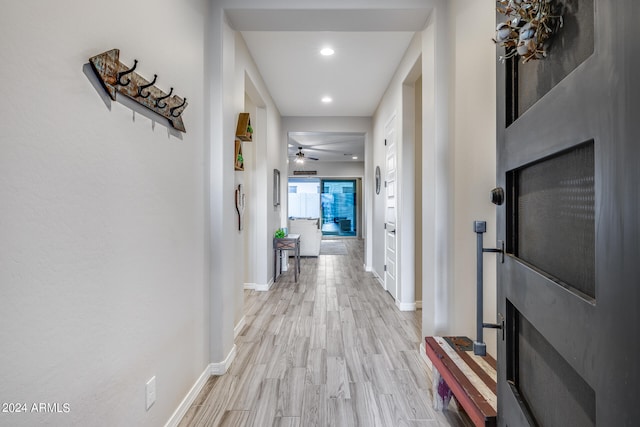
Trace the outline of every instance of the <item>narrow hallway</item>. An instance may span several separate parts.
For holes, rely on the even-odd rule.
[[[226,375],[211,377],[181,423],[180,427],[195,426],[404,426],[471,426],[466,415],[457,413],[453,401],[447,413],[436,413],[431,406],[431,375],[419,353],[421,338],[421,312],[400,312],[372,274],[363,270],[363,239],[344,239],[349,255],[325,255],[303,258],[299,283],[293,282],[293,270],[283,274],[269,292],[245,291],[245,307],[246,325],[236,338],[237,356]]]

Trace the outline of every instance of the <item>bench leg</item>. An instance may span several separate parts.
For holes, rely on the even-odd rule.
[[[452,396],[452,392],[438,371],[434,366],[433,369],[433,406],[435,410],[443,411],[447,409]]]

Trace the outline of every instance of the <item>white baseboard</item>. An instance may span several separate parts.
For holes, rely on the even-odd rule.
[[[182,419],[189,409],[208,380],[211,375],[211,366],[209,364],[189,391],[178,407],[171,416],[165,425],[165,427],[177,427]]]
[[[269,291],[273,285],[273,279],[271,279],[267,284],[247,283],[244,284],[244,289],[247,290],[252,290],[261,292],[264,291]]]
[[[426,347],[424,342],[423,341],[420,345],[420,350],[419,352],[422,359],[430,370],[434,367],[431,361],[428,357],[426,353]]]
[[[217,375],[223,375],[228,369],[235,358],[236,352],[236,347],[235,344],[225,360],[219,363],[212,363],[208,365],[171,416],[165,425],[165,427],[177,427],[182,419],[189,409],[206,383],[210,376]]]
[[[368,265],[364,264],[363,267],[364,265],[364,270],[367,272],[372,272],[372,267]]]
[[[416,304],[415,302],[411,303],[404,303],[396,300],[396,305],[399,309],[401,311],[416,311]]]
[[[257,291],[262,292],[264,291],[265,292],[270,290],[274,283],[273,278],[271,278],[267,284],[255,284],[255,286],[254,290]]]
[[[384,280],[379,276],[375,270],[372,270],[372,273],[377,280],[379,282],[383,289],[385,289],[385,287]]]
[[[235,327],[234,330],[234,340],[242,330],[246,324],[246,316],[243,316],[242,318]]]
[[[221,375],[225,374],[235,358],[236,354],[236,346],[235,343],[227,357],[223,362],[215,363],[211,363],[211,372],[210,370],[211,375]]]

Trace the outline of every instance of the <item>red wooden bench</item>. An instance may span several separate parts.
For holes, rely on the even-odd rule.
[[[496,360],[490,356],[477,356],[473,354],[472,341],[466,337],[442,337],[434,336],[425,338],[427,355],[433,364],[434,370],[434,408],[439,409],[446,409],[452,394],[476,426],[496,426],[497,409],[496,384]]]

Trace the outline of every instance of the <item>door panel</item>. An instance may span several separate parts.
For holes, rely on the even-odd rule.
[[[594,166],[594,147],[592,141],[549,158],[507,173],[507,185],[511,189],[507,206],[511,220],[507,226],[507,232],[510,238],[507,249],[522,261],[548,275],[562,285],[591,299],[595,299],[595,280],[594,261],[595,257]]]
[[[498,263],[498,310],[505,318],[505,338],[498,345],[498,424],[514,426],[636,425],[640,410],[637,400],[640,390],[640,369],[638,365],[640,326],[640,243],[640,184],[640,100],[640,52],[637,39],[638,2],[631,0],[568,0],[564,24],[546,59],[524,65],[511,63],[498,66],[497,183],[506,190],[507,202],[498,209],[498,239],[507,242],[505,263]]]
[[[556,85],[589,58],[594,52],[594,1],[570,0],[564,0],[563,20],[564,24],[561,30],[553,39],[549,57],[542,61],[532,61],[523,66],[515,62],[510,65],[517,67],[517,76],[513,83],[517,86],[510,93],[514,107],[513,116],[506,122],[511,123],[549,92]]]
[[[539,425],[574,426],[586,427],[595,425],[595,393],[582,376],[575,371],[535,327],[510,304],[507,305],[507,316],[512,320],[513,328],[508,339],[510,343],[510,350],[517,354],[517,363],[510,366],[507,377],[513,384],[517,384],[517,389],[529,412]],[[564,403],[557,406],[558,400]]]
[[[385,129],[386,158],[385,165],[385,264],[385,287],[395,300],[397,295],[397,282],[396,267],[398,254],[396,248],[397,239],[396,235],[397,219],[397,153],[395,135],[395,115],[388,123]]]

